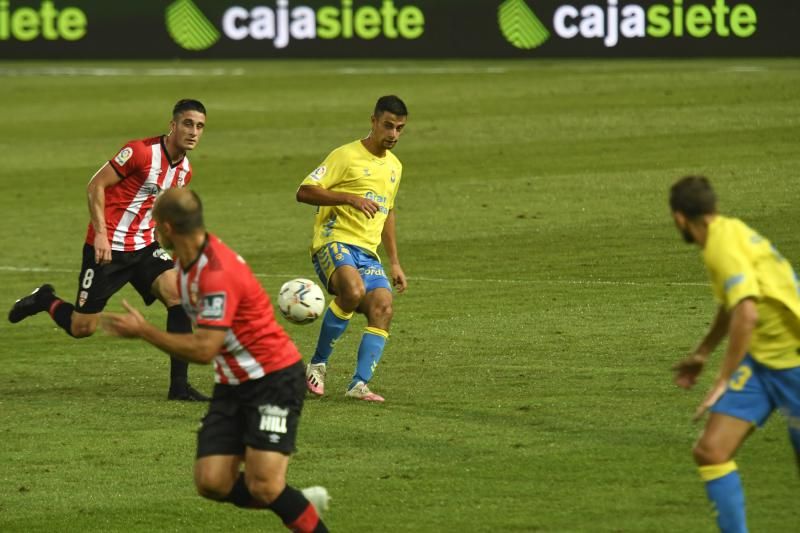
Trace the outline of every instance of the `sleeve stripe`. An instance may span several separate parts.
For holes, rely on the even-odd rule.
[[[734,287],[744,281],[745,275],[740,273],[730,277],[724,281],[724,292],[728,292]]]
[[[124,179],[127,177],[121,173],[119,169],[115,166],[111,160],[108,161],[109,165],[115,172],[118,175],[120,179]]]

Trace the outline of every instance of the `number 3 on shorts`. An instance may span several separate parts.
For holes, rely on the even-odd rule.
[[[736,370],[733,376],[730,380],[728,384],[731,390],[737,391],[741,391],[745,386],[747,382],[752,375],[752,370],[749,366],[743,365]]]
[[[82,289],[88,289],[91,287],[94,275],[94,270],[90,268],[86,270],[85,274],[81,283]]]

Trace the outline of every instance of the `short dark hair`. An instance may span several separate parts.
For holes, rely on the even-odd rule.
[[[408,111],[406,105],[400,98],[394,95],[387,95],[379,98],[376,103],[374,111],[374,116],[376,117],[380,116],[383,112],[388,112],[401,117],[408,116]]]
[[[690,219],[693,219],[716,212],[716,203],[717,199],[709,180],[705,177],[701,176],[686,176],[677,181],[671,188],[669,201],[672,211],[682,213]]]
[[[205,228],[203,217],[202,203],[198,195],[193,190],[180,188],[169,188],[157,198],[153,208],[153,217],[157,223],[170,223],[176,234],[187,235]]]
[[[177,118],[180,114],[190,110],[197,111],[205,115],[206,113],[206,108],[200,101],[191,99],[180,99],[175,105],[173,109],[173,118]]]

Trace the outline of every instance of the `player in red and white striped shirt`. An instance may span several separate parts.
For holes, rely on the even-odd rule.
[[[74,305],[65,302],[56,296],[53,286],[47,283],[15,303],[8,316],[12,324],[46,309],[58,325],[74,338],[89,337],[96,330],[100,314],[110,297],[129,282],[138,291],[148,306],[158,298],[168,309],[167,330],[178,332],[191,332],[191,323],[180,305],[172,259],[159,245],[155,238],[152,208],[156,198],[162,191],[187,185],[193,175],[186,153],[195,148],[204,130],[206,119],[206,108],[197,100],[181,100],[174,106],[169,134],[129,142],[91,178],[87,188],[91,221],[86,236],[77,297]],[[174,357],[171,363],[169,400],[208,400],[188,384],[188,364]]]
[[[279,516],[287,528],[295,532],[318,533],[327,531],[318,513],[329,505],[327,491],[322,487],[312,487],[299,491],[286,484],[286,474],[295,439],[306,388],[304,370],[299,352],[289,337],[276,321],[269,298],[242,257],[205,230],[200,200],[193,191],[172,189],[160,196],[153,210],[160,242],[176,254],[182,305],[197,326],[195,333],[181,334],[165,332],[146,322],[143,316],[124,301],[128,314],[104,314],[104,326],[111,333],[120,337],[141,338],[159,348],[189,362],[205,364],[215,361],[216,383],[210,407],[199,431],[195,476],[198,492],[204,497],[246,508],[269,509]]]

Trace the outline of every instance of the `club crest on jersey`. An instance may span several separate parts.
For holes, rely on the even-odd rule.
[[[396,174],[394,168],[391,172],[390,180],[392,184],[396,182]]]
[[[181,171],[177,179],[177,187],[184,187],[185,183],[185,179],[186,173],[185,171]]]
[[[224,318],[225,312],[226,294],[223,292],[219,293],[213,293],[204,295],[199,315],[201,319],[210,320],[220,320]]]
[[[314,170],[310,175],[311,178],[316,181],[320,181],[323,178],[327,171],[327,166],[323,165]]]
[[[114,160],[118,165],[123,166],[130,159],[133,154],[133,148],[126,146],[118,153]]]

